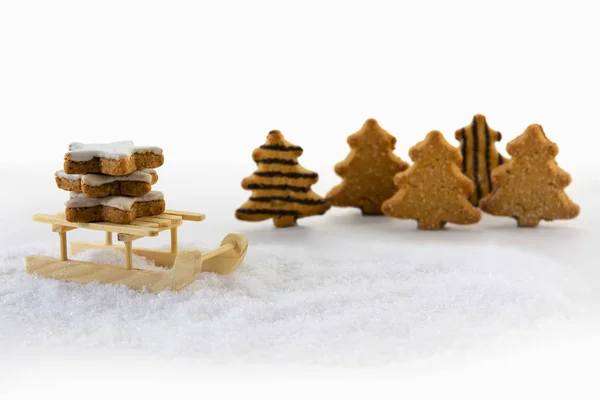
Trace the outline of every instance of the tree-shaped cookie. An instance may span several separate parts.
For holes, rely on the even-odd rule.
[[[555,160],[559,150],[558,146],[547,138],[541,126],[537,124],[532,124],[518,137],[507,144],[507,151],[513,158],[493,171],[492,176],[494,190],[480,201],[480,208],[491,215],[514,217],[521,227],[536,227],[541,220],[550,221],[560,219],[572,219],[579,215],[580,207],[571,200],[563,190],[571,183],[571,176],[560,168]]]
[[[304,168],[298,164],[297,159],[303,154],[303,149],[288,142],[278,130],[269,131],[266,143],[253,151],[252,156],[258,167],[252,175],[243,179],[242,185],[244,189],[253,191],[251,197],[235,212],[236,218],[246,221],[262,221],[272,217],[275,227],[286,227],[295,225],[298,218],[324,214],[331,207],[324,199],[313,192],[310,187],[318,181],[318,174]]]
[[[470,202],[477,207],[480,200],[485,196],[492,191],[493,187],[491,176],[492,171],[498,166],[504,164],[504,158],[496,149],[496,143],[502,139],[501,133],[490,128],[487,123],[485,116],[477,113],[473,118],[471,124],[456,131],[455,136],[460,142],[459,148],[462,154],[462,160],[461,169],[464,174],[474,181],[475,190],[469,198]]]
[[[407,169],[409,164],[393,154],[396,138],[380,127],[375,119],[368,119],[363,125],[361,129],[347,138],[347,142],[351,149],[346,159],[335,166],[335,171],[344,181],[330,190],[326,198],[331,205],[342,207],[358,207],[364,215],[382,215],[381,209],[382,203],[396,192],[396,188],[393,179],[396,174]]]
[[[481,213],[469,202],[468,197],[474,190],[474,183],[459,170],[462,159],[460,151],[447,142],[439,131],[431,131],[422,142],[417,144],[410,149],[409,155],[414,163],[409,169],[396,175],[394,179],[398,189],[397,194],[383,203],[382,210],[385,214],[396,218],[417,220],[419,229],[430,230],[438,230],[443,228],[447,222],[464,225],[477,223],[481,218]]]

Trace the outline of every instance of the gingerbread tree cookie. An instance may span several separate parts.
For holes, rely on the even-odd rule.
[[[464,225],[477,223],[481,218],[481,213],[469,202],[468,197],[474,190],[474,183],[460,171],[460,165],[462,158],[460,151],[448,143],[440,131],[431,131],[422,142],[417,144],[410,149],[409,155],[414,163],[409,169],[396,175],[394,181],[398,188],[397,194],[383,203],[382,210],[385,214],[396,218],[417,220],[419,229],[430,230],[438,230],[443,228],[447,222]]]
[[[330,204],[341,207],[358,207],[364,215],[382,215],[381,207],[384,201],[392,196],[396,191],[393,179],[396,173],[403,171],[408,168],[408,164],[393,154],[396,138],[380,127],[375,119],[368,119],[363,125],[361,129],[347,138],[347,142],[351,149],[346,159],[335,166],[335,171],[343,180],[340,184],[331,189],[325,197]]]
[[[283,227],[294,226],[298,218],[324,214],[330,207],[323,198],[314,193],[310,187],[318,181],[318,174],[304,168],[298,164],[297,159],[303,154],[303,149],[288,142],[278,130],[269,131],[266,143],[253,151],[252,156],[258,167],[254,174],[244,179],[241,184],[244,189],[252,191],[252,197],[235,212],[236,218],[246,221],[262,221],[272,217],[275,227]]]
[[[507,144],[507,151],[513,158],[492,172],[493,191],[480,201],[480,208],[490,214],[500,216],[507,216],[515,218],[521,227],[536,227],[541,220],[550,221],[560,219],[573,219],[579,215],[580,207],[571,200],[563,190],[571,183],[571,178],[568,173],[559,168],[555,158],[559,151],[558,146],[547,138],[541,126],[537,124],[529,125],[524,133]]]
[[[475,185],[475,190],[469,198],[470,202],[477,207],[480,200],[485,196],[492,191],[493,187],[491,176],[492,171],[498,166],[504,164],[504,158],[496,149],[495,143],[500,141],[502,137],[501,133],[490,128],[487,123],[485,116],[477,113],[473,118],[471,124],[456,131],[455,136],[460,142],[459,148],[462,154],[462,172],[471,179],[472,179]]]

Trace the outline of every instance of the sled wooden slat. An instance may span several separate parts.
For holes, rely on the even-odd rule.
[[[120,242],[131,242],[139,239],[143,237],[131,235],[119,233],[118,235],[117,233],[117,240]]]
[[[176,222],[182,222],[183,220],[184,219],[180,216],[164,214],[161,214],[157,216],[152,217],[159,219],[163,221],[170,221],[171,223]]]
[[[159,228],[159,224],[157,223],[147,221],[143,221],[135,220],[131,222],[130,225],[141,226],[152,228]]]
[[[184,219],[182,220],[191,221],[195,221],[197,222],[202,221],[205,219],[205,215],[201,213],[197,213],[184,211],[174,210],[165,210],[163,214],[180,216]]]
[[[144,217],[138,218],[133,221],[147,222],[154,223],[163,228],[169,227],[171,225],[171,221],[167,219],[162,219],[154,216],[152,217]]]
[[[136,235],[141,236],[157,236],[159,231],[155,228],[142,227],[126,224],[116,224],[104,222],[82,223],[69,222],[64,217],[48,214],[35,214],[32,221],[77,228],[81,228],[101,231]]]
[[[67,232],[78,228],[74,227],[69,227],[61,225],[53,224],[52,227],[52,231],[56,233],[60,233]]]
[[[181,222],[185,219],[178,215],[164,214],[160,214],[158,215],[138,218],[131,222],[130,225],[143,226],[155,228],[171,228],[175,226],[180,226],[181,224],[172,225],[176,222]],[[60,212],[56,215],[65,219],[65,212]],[[143,222],[147,222],[147,224],[143,224]]]

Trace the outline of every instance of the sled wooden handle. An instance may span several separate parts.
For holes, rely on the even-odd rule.
[[[230,250],[232,250],[236,247],[234,243],[228,243],[221,246],[216,249],[210,251],[203,254],[202,257],[203,260],[207,260],[213,257],[217,256]]]

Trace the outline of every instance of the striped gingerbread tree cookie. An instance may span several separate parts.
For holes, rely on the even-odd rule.
[[[490,128],[487,123],[485,116],[478,114],[473,117],[471,124],[456,131],[455,135],[456,139],[460,141],[459,149],[461,150],[463,158],[461,168],[463,173],[473,180],[476,189],[468,199],[473,205],[478,206],[480,200],[493,190],[493,186],[491,176],[493,170],[504,163],[504,158],[496,149],[496,142],[500,141],[502,137],[501,133]]]
[[[241,185],[243,189],[252,191],[251,197],[235,213],[236,218],[245,221],[262,221],[272,217],[275,227],[283,227],[294,226],[298,218],[324,214],[330,207],[324,199],[313,192],[310,187],[318,181],[318,174],[308,170],[299,165],[297,159],[303,154],[303,149],[285,140],[281,132],[277,130],[269,131],[266,143],[253,151],[252,156],[257,165],[257,169],[252,175],[244,178]]]

